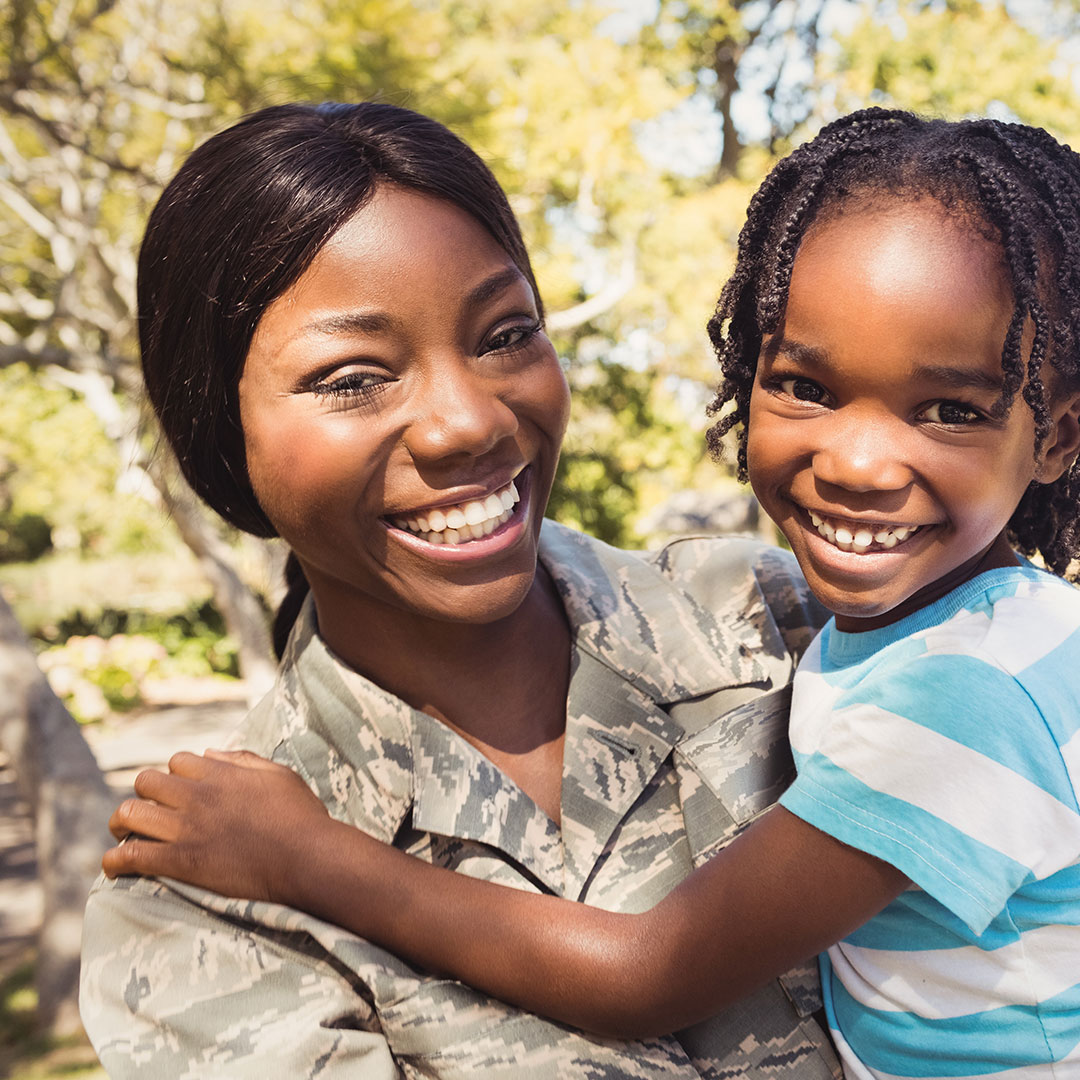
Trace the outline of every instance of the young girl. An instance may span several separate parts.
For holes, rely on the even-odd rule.
[[[681,1028],[820,950],[828,1017],[849,1077],[1067,1076],[1080,1069],[1080,596],[1063,580],[1080,548],[1080,158],[1040,130],[988,121],[926,121],[905,113],[867,110],[837,121],[776,166],[751,202],[735,269],[709,326],[724,374],[710,444],[737,428],[740,469],[787,538],[814,593],[835,613],[797,672],[790,731],[799,776],[775,806],[653,909],[637,915],[615,914],[491,885],[429,867],[331,820],[295,774],[250,755],[177,755],[170,775],[148,772],[112,821],[115,835],[142,834],[106,855],[106,872],[173,875],[233,895],[279,900],[373,938],[407,957],[533,1010],[600,1032],[643,1034]],[[1039,556],[1051,574],[1014,553]]]

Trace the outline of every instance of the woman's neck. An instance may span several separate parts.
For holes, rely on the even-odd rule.
[[[473,624],[422,619],[389,607],[378,613],[351,611],[338,592],[330,606],[317,602],[321,635],[337,656],[381,687],[452,728],[502,768],[556,821],[569,681],[570,632],[562,602],[547,572],[541,566],[523,603],[510,615],[493,623]],[[379,626],[377,633],[347,633],[344,628]]]

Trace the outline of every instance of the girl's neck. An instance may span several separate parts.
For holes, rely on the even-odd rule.
[[[836,614],[836,626],[838,630],[849,633],[856,633],[874,630],[890,625],[934,603],[958,587],[980,574],[993,569],[1014,567],[1018,565],[1018,559],[1003,531],[988,548],[954,570],[921,589],[895,608],[876,616],[858,617]]]

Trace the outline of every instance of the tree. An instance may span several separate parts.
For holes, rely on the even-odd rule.
[[[34,977],[38,996],[37,1019],[41,1027],[63,1036],[79,1030],[77,1003],[82,914],[87,894],[109,841],[105,823],[114,801],[78,726],[55,695],[38,668],[32,652],[8,606],[0,598],[0,717],[0,747],[13,763],[18,789],[32,811],[38,872],[43,885],[44,905]]]

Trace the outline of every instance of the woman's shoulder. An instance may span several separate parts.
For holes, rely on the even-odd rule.
[[[584,595],[595,597],[608,591],[633,597],[652,609],[685,601],[708,623],[720,627],[724,636],[747,636],[755,649],[779,650],[797,658],[829,615],[813,598],[790,553],[753,537],[694,535],[679,537],[652,551],[625,551],[548,520],[545,524],[541,555],[572,607]]]

